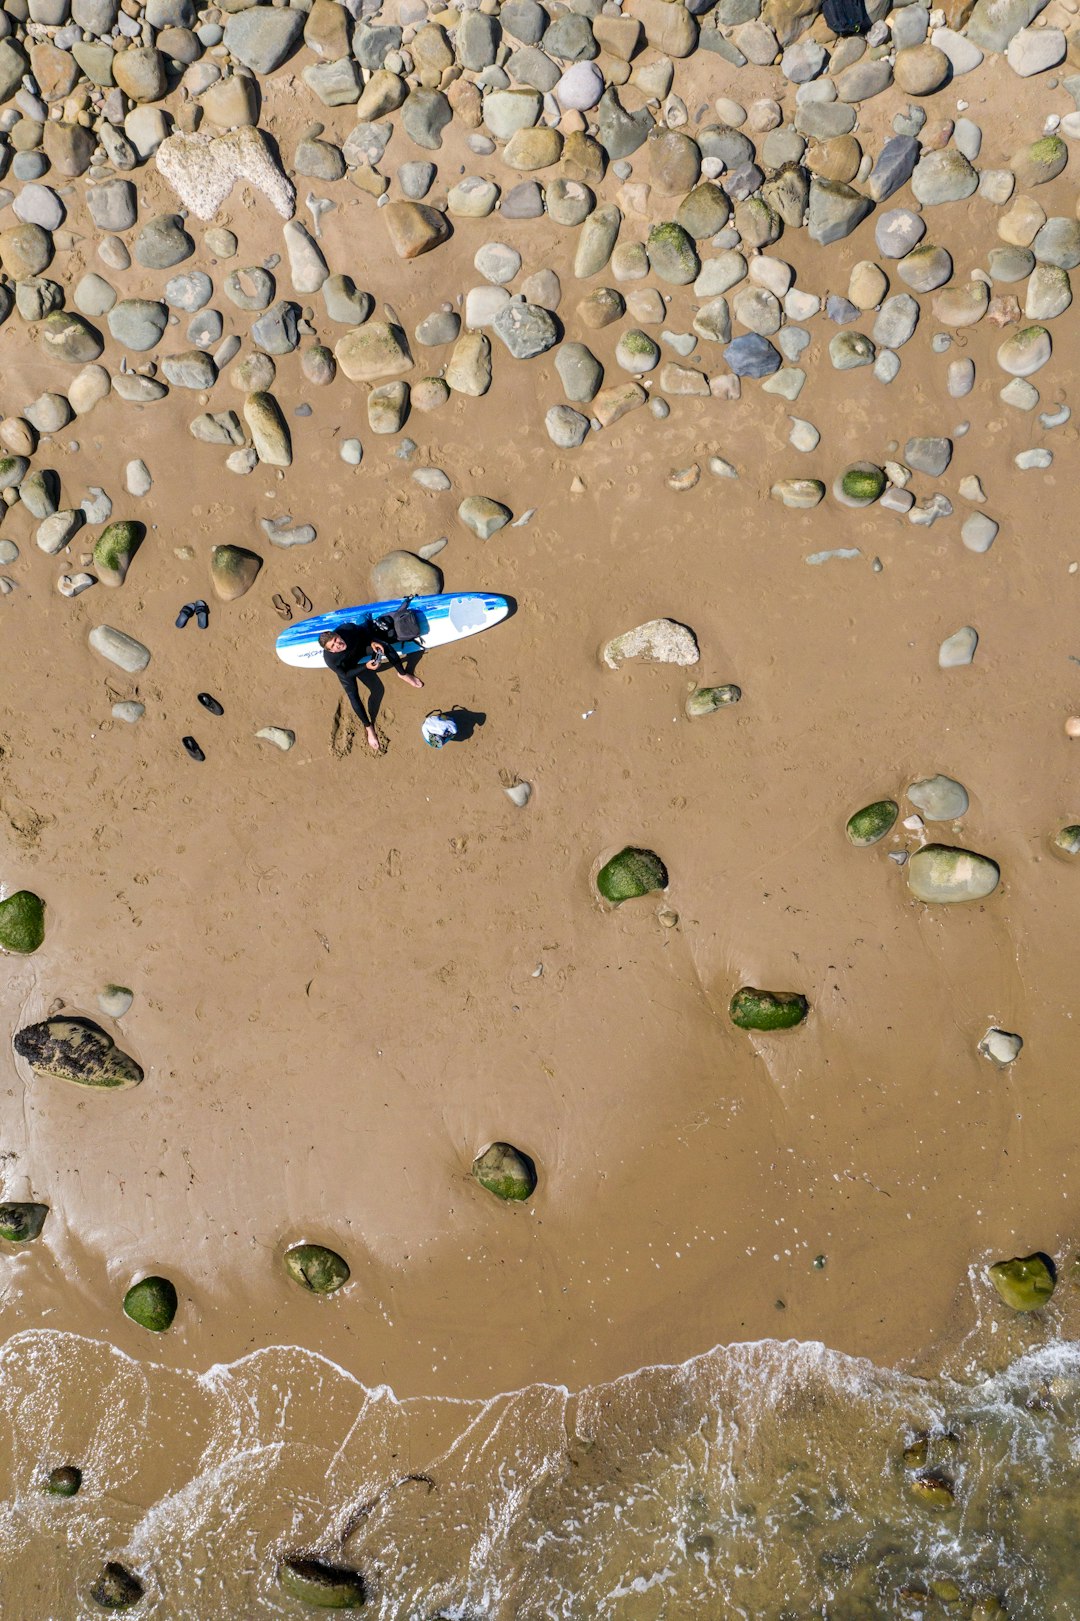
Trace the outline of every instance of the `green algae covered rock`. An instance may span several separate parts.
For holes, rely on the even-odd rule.
[[[141,523],[123,520],[110,523],[102,532],[93,548],[93,562],[101,583],[111,586],[118,586],[123,583],[130,563],[145,535],[145,528]]]
[[[698,718],[715,712],[719,709],[740,702],[743,693],[737,685],[726,684],[714,687],[700,687],[690,694],[686,701],[685,710],[688,718]]]
[[[160,1333],[168,1330],[174,1319],[178,1304],[177,1291],[169,1279],[155,1275],[150,1275],[138,1281],[129,1288],[124,1297],[123,1308],[126,1315],[139,1325],[151,1331]]]
[[[603,866],[596,877],[596,885],[602,897],[614,906],[654,891],[666,889],[668,884],[668,874],[663,862],[652,851],[627,846]]]
[[[210,567],[211,582],[216,595],[223,601],[237,600],[250,589],[262,566],[262,557],[248,549],[231,544],[223,544],[214,547],[211,552]]]
[[[734,1024],[743,1030],[768,1031],[791,1028],[802,1022],[809,1012],[809,1005],[805,997],[795,992],[772,992],[744,986],[734,994],[730,1004],[730,1016]]]
[[[323,1246],[311,1244],[301,1244],[291,1248],[284,1256],[284,1266],[290,1277],[311,1292],[318,1294],[332,1294],[349,1280],[350,1268],[344,1259],[334,1251]]]
[[[31,954],[40,947],[44,939],[44,904],[36,894],[27,890],[19,890],[0,902],[0,948],[10,953]]]
[[[504,1200],[522,1202],[530,1198],[537,1185],[537,1177],[535,1165],[531,1158],[510,1144],[497,1141],[480,1154],[473,1163],[473,1175],[482,1187]]]
[[[834,494],[846,505],[857,507],[867,506],[878,500],[884,491],[887,481],[884,470],[871,462],[858,462],[847,468],[834,485]]]
[[[994,861],[975,852],[929,843],[913,854],[906,867],[908,888],[915,897],[927,903],[956,904],[985,898],[997,888],[1000,880],[1000,870]]]
[[[360,1608],[365,1603],[366,1593],[363,1577],[357,1572],[320,1561],[298,1558],[287,1558],[278,1566],[278,1579],[283,1589],[292,1596],[316,1608],[331,1610],[346,1610]]]
[[[651,225],[647,241],[647,251],[652,271],[660,279],[674,285],[685,285],[694,281],[700,272],[700,262],[693,240],[685,229],[674,220]]]
[[[1080,825],[1073,824],[1062,828],[1055,837],[1054,842],[1055,846],[1069,856],[1080,854]]]
[[[13,1044],[17,1054],[29,1062],[37,1074],[53,1076],[83,1086],[106,1089],[120,1089],[140,1084],[144,1072],[135,1061],[119,1049],[106,1031],[88,1019],[64,1014],[26,1027],[16,1033]]]
[[[43,1491],[49,1495],[65,1498],[70,1498],[76,1495],[81,1488],[82,1472],[78,1467],[71,1465],[64,1465],[51,1470],[43,1485]]]
[[[15,1243],[29,1242],[39,1237],[49,1210],[49,1206],[31,1202],[12,1202],[0,1204],[0,1238]]]
[[[1055,1289],[1056,1275],[1053,1261],[1041,1252],[1029,1256],[997,1262],[988,1268],[988,1277],[1000,1296],[1014,1311],[1023,1312],[1041,1309],[1050,1299]]]
[[[876,843],[890,831],[896,822],[899,812],[898,804],[891,800],[883,800],[870,804],[851,816],[846,825],[847,838],[857,847],[865,847]]]
[[[932,1474],[918,1475],[909,1482],[909,1489],[913,1496],[923,1505],[937,1509],[947,1509],[952,1507],[955,1499],[952,1483],[944,1476]]]
[[[125,1611],[138,1604],[144,1595],[144,1587],[140,1580],[120,1562],[110,1561],[104,1567],[101,1574],[90,1590],[90,1598],[101,1609],[112,1611]]]

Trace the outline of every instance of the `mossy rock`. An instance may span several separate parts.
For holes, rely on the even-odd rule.
[[[1056,1281],[1056,1269],[1051,1257],[1038,1252],[1023,1258],[1014,1258],[993,1264],[988,1269],[989,1279],[1004,1302],[1017,1312],[1025,1312],[1039,1309],[1047,1304],[1053,1294]]]
[[[278,1579],[283,1589],[289,1594],[315,1608],[331,1610],[359,1609],[365,1603],[366,1591],[363,1577],[357,1572],[320,1561],[300,1558],[287,1558],[278,1566]]]
[[[93,549],[93,562],[99,578],[106,585],[118,586],[123,583],[129,566],[145,535],[145,525],[134,521],[123,520],[110,523],[100,535]]]
[[[1062,828],[1054,839],[1055,846],[1070,856],[1080,854],[1080,825],[1073,824]]]
[[[122,1611],[132,1608],[143,1598],[145,1590],[140,1580],[123,1565],[115,1561],[106,1563],[98,1579],[90,1590],[90,1597],[97,1606],[105,1610]]]
[[[44,939],[44,903],[35,893],[21,889],[0,902],[0,948],[7,952],[30,955],[40,947]]]
[[[751,987],[743,987],[735,993],[730,1004],[730,1016],[734,1024],[743,1030],[768,1031],[791,1028],[801,1023],[809,1013],[809,1005],[805,997],[795,992],[772,992]]]
[[[859,505],[869,505],[879,499],[885,488],[887,480],[884,471],[880,468],[868,463],[852,465],[841,477],[840,484],[843,494],[850,501]]]
[[[75,1084],[102,1089],[121,1089],[142,1083],[143,1071],[135,1061],[119,1049],[106,1031],[88,1019],[76,1016],[59,1016],[25,1027],[16,1033],[13,1044],[17,1054],[29,1062],[37,1074],[53,1076]]]
[[[175,1318],[178,1305],[177,1291],[171,1281],[161,1276],[151,1275],[140,1279],[127,1290],[123,1302],[123,1310],[130,1319],[148,1330],[159,1333],[167,1331]]]
[[[71,1465],[64,1465],[51,1470],[42,1488],[46,1494],[63,1498],[72,1498],[79,1492],[82,1482],[82,1472],[78,1467]]]
[[[347,1282],[350,1276],[350,1269],[344,1258],[332,1250],[323,1246],[311,1244],[300,1244],[287,1251],[283,1259],[285,1268],[291,1278],[311,1292],[324,1295],[333,1293]]]
[[[230,544],[223,544],[212,548],[210,563],[211,582],[216,596],[223,601],[235,601],[247,592],[254,582],[262,566],[262,557],[248,549]]]
[[[15,1243],[29,1242],[39,1237],[50,1208],[44,1204],[29,1202],[11,1202],[0,1204],[0,1238]]]
[[[948,1509],[953,1507],[955,1499],[952,1483],[944,1476],[933,1474],[925,1474],[914,1477],[909,1483],[909,1490],[916,1500],[926,1506],[938,1509]]]
[[[867,847],[877,842],[892,830],[900,811],[897,803],[891,800],[883,800],[870,804],[850,817],[846,825],[847,836],[851,843],[858,847]]]
[[[0,457],[0,490],[13,487],[17,488],[29,470],[30,464],[26,456],[14,455]]]
[[[903,1450],[903,1461],[905,1469],[913,1471],[925,1469],[929,1456],[929,1438],[923,1434],[913,1441]]]
[[[970,1621],[1005,1621],[1007,1614],[1005,1607],[996,1596],[984,1595],[974,1601],[970,1614]]]
[[[697,718],[714,713],[719,709],[738,703],[742,697],[742,690],[735,684],[726,684],[714,687],[700,687],[690,694],[686,701],[685,710],[688,718]]]
[[[614,906],[655,891],[666,889],[668,885],[668,874],[663,862],[652,851],[627,846],[604,865],[596,876],[596,884],[600,895]]]
[[[497,1142],[490,1146],[473,1161],[473,1175],[484,1188],[504,1200],[522,1202],[530,1198],[537,1186],[536,1166],[530,1157],[510,1144]]]

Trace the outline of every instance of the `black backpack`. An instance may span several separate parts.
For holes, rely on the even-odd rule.
[[[824,0],[823,15],[827,26],[837,35],[841,37],[866,34],[871,25],[863,0]]]
[[[408,606],[408,598],[401,607],[388,614],[373,617],[372,625],[379,637],[392,643],[403,643],[418,639],[421,634],[421,624],[418,615]]]

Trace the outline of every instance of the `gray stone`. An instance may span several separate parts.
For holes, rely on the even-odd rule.
[[[548,409],[545,416],[545,427],[549,437],[556,446],[564,449],[575,448],[582,444],[589,431],[589,419],[568,405],[555,405]]]
[[[1013,37],[1023,28],[1028,27],[1044,8],[1048,0],[978,0],[967,22],[966,35],[971,43],[985,51],[1004,53]]]
[[[169,268],[190,256],[194,250],[194,243],[183,227],[183,221],[176,214],[163,214],[150,219],[143,227],[135,239],[133,250],[136,261],[145,268],[161,270]]]
[[[472,11],[465,14],[458,26],[455,41],[456,54],[459,61],[469,71],[479,71],[495,63],[501,36],[501,29],[497,19],[478,11]]]
[[[95,273],[90,272],[82,277],[76,287],[74,295],[74,303],[81,313],[91,317],[101,317],[107,314],[116,304],[116,293],[109,283]]]
[[[878,95],[892,84],[893,76],[892,66],[887,57],[865,57],[842,70],[835,81],[839,101],[846,103],[858,103]]]
[[[978,184],[978,175],[969,162],[958,149],[948,147],[923,154],[912,175],[912,189],[917,199],[926,207],[964,199],[974,193]]]
[[[952,457],[952,443],[948,438],[937,436],[921,436],[908,439],[905,449],[905,460],[913,468],[932,477],[939,477],[947,469]]]
[[[542,37],[550,21],[547,13],[536,0],[508,0],[501,8],[499,15],[503,29],[517,39],[528,45],[536,45]]]
[[[542,102],[540,93],[531,89],[509,89],[500,91],[493,91],[486,96],[483,103],[483,116],[486,126],[497,139],[507,140],[519,130],[535,126],[540,117]]]
[[[514,248],[502,242],[493,242],[482,245],[477,251],[474,257],[474,266],[488,282],[498,286],[504,286],[513,280],[520,271],[522,262],[520,253]]]
[[[863,334],[856,332],[843,332],[836,335],[829,343],[829,353],[832,366],[837,370],[844,371],[873,364],[875,356],[875,344]]]
[[[944,775],[939,774],[932,777],[916,781],[907,788],[907,797],[927,821],[954,821],[964,816],[969,808],[969,796],[962,784]]]
[[[854,129],[856,121],[856,109],[849,104],[838,102],[810,101],[798,106],[795,122],[797,130],[804,135],[820,140],[831,139],[849,133]]]
[[[461,320],[458,314],[452,311],[439,310],[419,321],[414,333],[418,344],[427,347],[435,347],[456,341],[460,331]]]
[[[821,245],[828,245],[849,235],[873,209],[873,203],[846,184],[825,180],[815,176],[811,179],[808,227],[810,238]]]
[[[999,524],[987,515],[980,512],[970,513],[961,526],[961,538],[965,547],[975,553],[985,553],[991,546],[999,531]]]
[[[895,135],[886,142],[877,158],[866,187],[874,200],[880,202],[888,198],[910,179],[920,157],[920,144],[911,136]]]
[[[1024,280],[1030,275],[1035,266],[1035,254],[1027,248],[1013,245],[990,250],[987,261],[990,274],[994,280],[1008,284]]]
[[[39,343],[46,356],[70,364],[80,365],[99,359],[104,347],[100,334],[80,316],[69,312],[54,311],[45,318],[38,330]]]
[[[897,263],[897,271],[901,279],[916,292],[926,293],[944,285],[952,276],[953,264],[951,257],[945,248],[922,242]]]
[[[880,347],[895,350],[907,342],[913,334],[919,319],[920,305],[910,294],[902,293],[890,297],[884,301],[874,323],[872,334],[874,343]]]
[[[329,142],[315,138],[298,141],[294,157],[294,167],[297,174],[330,183],[342,178],[346,171],[345,159],[341,150]]]
[[[242,310],[252,312],[266,309],[275,295],[275,281],[270,272],[259,266],[251,266],[230,271],[224,280],[223,287],[225,293],[232,303]]]
[[[1053,319],[1063,313],[1070,306],[1072,299],[1070,279],[1067,271],[1054,265],[1042,264],[1036,266],[1028,283],[1023,313],[1027,319],[1038,321]]]
[[[580,230],[574,260],[574,275],[580,279],[586,279],[600,272],[607,264],[619,233],[622,219],[621,211],[614,205],[608,205],[592,213],[585,221]]]
[[[494,330],[515,359],[529,359],[550,349],[558,342],[559,330],[556,322],[548,311],[537,306],[514,302],[507,306],[493,321]]]
[[[277,302],[253,323],[251,330],[252,341],[267,354],[284,355],[293,352],[299,345],[299,330],[298,325],[300,313],[298,306],[290,301],[284,300]]]
[[[734,340],[726,346],[723,352],[724,359],[730,370],[737,376],[762,377],[768,376],[780,369],[782,357],[768,340],[756,334],[748,334]]]
[[[596,108],[597,138],[612,161],[628,157],[644,143],[654,123],[651,114],[645,106],[632,113],[623,108],[613,86],[609,86]]]
[[[191,350],[180,354],[166,357],[162,360],[162,371],[167,382],[172,386],[196,390],[209,390],[217,379],[217,370],[210,356],[198,350]]]
[[[695,281],[702,267],[693,240],[685,230],[673,220],[650,226],[647,244],[650,265],[653,272],[660,280],[676,285],[686,285]]]
[[[1064,217],[1050,217],[1037,233],[1032,244],[1033,257],[1040,262],[1070,270],[1080,265],[1080,221]]]
[[[328,318],[336,323],[352,326],[361,324],[368,319],[374,306],[374,301],[370,294],[357,289],[351,276],[336,273],[325,280],[320,291]]]
[[[435,180],[437,172],[436,165],[428,160],[414,160],[401,164],[397,172],[397,178],[405,197],[411,200],[422,200],[430,190]]]
[[[441,91],[421,87],[413,90],[403,106],[400,116],[403,127],[413,142],[424,149],[435,150],[442,146],[442,132],[452,120],[452,110],[448,101]]]
[[[978,635],[973,627],[964,626],[946,638],[940,646],[938,660],[939,667],[944,669],[963,667],[972,664],[978,641]]]
[[[146,668],[151,658],[150,650],[131,636],[107,625],[91,628],[88,638],[89,644],[94,651],[128,673],[137,674]]]
[[[501,214],[510,219],[529,219],[542,217],[544,210],[544,198],[542,189],[535,180],[521,181],[505,193],[499,206]]]
[[[213,294],[213,283],[210,277],[201,271],[194,271],[170,278],[165,287],[165,299],[170,308],[192,313],[202,309],[209,301]]]
[[[229,15],[224,27],[224,44],[233,57],[260,75],[270,74],[284,62],[298,43],[304,27],[305,15],[304,10],[264,5],[258,5]]]
[[[603,382],[604,370],[600,362],[584,344],[574,341],[561,344],[555,357],[555,365],[567,399],[576,403],[587,403],[595,397]]]
[[[906,208],[896,208],[881,214],[875,224],[875,242],[879,252],[885,257],[898,259],[903,257],[922,240],[926,229],[925,224],[919,215]]]
[[[168,321],[168,311],[164,305],[155,301],[140,299],[124,299],[114,304],[107,314],[108,327],[113,338],[127,348],[139,352],[144,352],[154,348],[160,340]]]
[[[550,25],[544,33],[542,43],[545,54],[562,61],[574,61],[591,60],[599,54],[599,49],[588,17],[572,12],[566,12]]]
[[[34,224],[49,232],[57,230],[65,217],[64,207],[56,193],[49,187],[33,183],[24,186],[15,198],[11,210],[21,222]]]

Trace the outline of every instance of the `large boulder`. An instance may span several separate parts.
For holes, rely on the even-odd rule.
[[[370,577],[375,600],[388,600],[415,596],[440,594],[444,582],[441,572],[435,565],[405,550],[393,550],[373,565]]]
[[[1023,1258],[1014,1258],[994,1263],[988,1270],[989,1279],[1000,1296],[1013,1310],[1022,1312],[1036,1310],[1048,1303],[1054,1291],[1056,1280],[1056,1270],[1050,1257],[1040,1252]]]
[[[742,986],[733,996],[729,1009],[731,1020],[738,1028],[757,1031],[770,1031],[791,1028],[803,1022],[809,1012],[809,1005],[805,997],[795,992],[775,992]]]
[[[49,1210],[49,1206],[32,1202],[13,1202],[0,1204],[0,1238],[16,1243],[30,1242],[40,1235]]]
[[[625,847],[601,867],[596,877],[596,886],[601,896],[613,906],[617,906],[628,900],[666,889],[668,885],[668,873],[663,861],[654,852],[634,847]]]
[[[614,638],[605,645],[601,654],[603,662],[611,669],[618,669],[624,661],[629,660],[687,666],[697,663],[700,655],[695,636],[688,627],[669,619],[658,619],[643,624]]]
[[[301,1244],[292,1247],[284,1255],[284,1266],[289,1276],[296,1282],[311,1292],[318,1294],[330,1294],[341,1288],[348,1280],[351,1271],[345,1259],[334,1251],[324,1246],[312,1244]]]
[[[70,1015],[60,1015],[25,1027],[16,1033],[14,1043],[15,1052],[27,1061],[38,1075],[47,1075],[91,1088],[120,1089],[140,1084],[144,1072],[135,1061],[119,1049],[105,1030],[86,1018]]]
[[[523,1202],[530,1198],[537,1185],[536,1167],[532,1159],[514,1146],[503,1142],[495,1142],[475,1158],[473,1165],[473,1175],[480,1185],[501,1199],[514,1202]]]
[[[954,904],[983,899],[993,893],[1000,881],[1000,870],[994,861],[974,852],[938,844],[928,844],[913,854],[906,867],[908,886],[912,894],[922,902]]]
[[[126,1291],[123,1302],[123,1310],[130,1319],[148,1330],[158,1333],[167,1331],[175,1318],[178,1302],[176,1288],[169,1279],[156,1275],[149,1275],[137,1281]]]
[[[223,601],[233,601],[244,595],[251,587],[262,566],[262,559],[252,551],[230,544],[223,544],[212,548],[210,563],[211,582],[216,596]]]
[[[244,416],[252,435],[252,440],[260,461],[274,467],[289,467],[292,461],[291,439],[287,425],[277,402],[271,394],[261,391],[249,394],[244,405]]]
[[[37,950],[44,940],[44,904],[35,893],[21,889],[0,902],[0,949],[6,952],[28,955]]]

